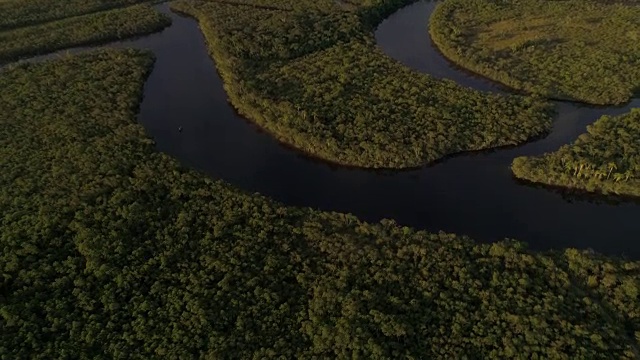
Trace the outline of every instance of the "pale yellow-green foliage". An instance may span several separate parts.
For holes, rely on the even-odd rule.
[[[529,181],[602,193],[612,193],[640,197],[640,138],[640,109],[633,109],[630,113],[616,117],[603,117],[587,128],[588,132],[581,135],[573,144],[563,146],[557,151],[540,156],[515,158],[512,167],[514,174],[518,177]]]
[[[448,57],[463,66],[488,77],[518,89],[560,99],[572,99],[597,104],[618,104],[627,102],[640,85],[640,7],[637,2],[617,3],[606,3],[587,0],[543,1],[447,0],[434,12],[430,30],[435,42]]]

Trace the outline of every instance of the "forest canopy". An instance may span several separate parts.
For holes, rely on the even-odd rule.
[[[445,0],[433,13],[430,24],[430,33],[435,43],[448,58],[466,68],[517,89],[557,99],[571,99],[599,105],[626,103],[640,88],[640,0],[621,1],[575,0],[560,1],[534,0]]]
[[[640,350],[640,263],[572,249],[547,253],[533,252],[513,239],[482,245],[460,235],[419,231],[385,220],[375,224],[363,222],[352,215],[285,206],[262,196],[247,193],[179,165],[177,161],[158,151],[136,119],[145,81],[153,66],[153,56],[144,51],[111,49],[0,68],[0,94],[0,359],[224,358],[421,358],[634,359]],[[199,17],[214,55],[233,96],[256,107],[256,116],[326,142],[327,154],[347,144],[374,139],[377,147],[364,148],[362,166],[407,165],[463,149],[522,141],[549,128],[548,106],[534,98],[486,95],[411,72],[380,54],[366,30],[403,1],[316,1],[308,13],[301,12],[301,0],[238,0],[236,5],[181,3],[176,6]],[[373,112],[354,128],[348,118],[335,120],[330,101],[355,118],[368,107]],[[347,148],[344,163],[354,162],[357,148]],[[279,107],[273,107],[273,90],[284,94]],[[105,13],[100,12],[58,20],[62,23]],[[225,15],[237,15],[241,22],[223,21]],[[437,120],[414,123],[423,114]],[[420,144],[409,158],[401,155]],[[251,43],[248,30],[259,36]],[[301,125],[300,118],[313,120]],[[457,137],[448,139],[453,128]]]
[[[170,19],[147,5],[138,5],[125,8],[100,12],[7,31],[0,32],[0,63],[19,59],[23,57],[42,54],[66,48],[118,40],[137,35],[149,34],[170,25]]]
[[[138,3],[149,2],[149,0],[2,0],[0,3],[0,30],[3,30],[48,22],[74,16],[84,15],[97,12],[136,4]]]
[[[160,30],[171,23],[170,18],[156,11],[147,4],[131,5],[140,1],[127,0],[107,1],[101,0],[75,1],[9,0],[0,3],[0,65],[26,57],[43,54],[67,48],[108,42],[150,33]],[[11,22],[12,26],[2,26]]]
[[[237,2],[215,1],[176,1],[171,8],[197,17],[232,103],[242,115],[256,122],[280,140],[308,153],[336,163],[363,167],[396,168],[419,166],[454,153],[522,143],[549,130],[551,121],[549,103],[529,97],[492,95],[464,88],[452,82],[416,73],[390,59],[377,48],[372,32],[375,25],[392,11],[411,1],[406,0],[386,1],[337,1],[244,0]]]
[[[538,156],[516,158],[511,167],[516,177],[533,182],[584,190],[592,192],[607,193],[640,197],[640,109],[633,109],[630,113],[614,117],[605,116],[586,128],[588,132],[582,135],[572,144],[561,147],[558,151]]]
[[[287,207],[259,195],[248,194],[180,166],[176,161],[158,152],[135,119],[144,81],[153,64],[150,54],[131,50],[107,50],[34,64],[23,64],[0,72],[0,94],[0,236],[0,359],[110,358],[218,358],[232,355],[239,358],[423,358],[632,359],[638,355],[640,336],[640,263],[574,250],[536,254],[514,240],[480,245],[465,237],[416,231],[387,220],[377,224],[365,223],[350,215]]]

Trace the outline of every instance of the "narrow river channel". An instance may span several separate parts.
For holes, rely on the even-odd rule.
[[[543,250],[568,247],[590,248],[603,253],[640,259],[640,204],[629,202],[614,204],[583,197],[573,197],[543,188],[524,185],[513,179],[509,167],[513,158],[520,155],[541,154],[573,141],[586,130],[586,126],[605,114],[616,115],[640,106],[640,99],[620,108],[596,108],[567,103],[557,103],[558,113],[552,133],[544,139],[515,148],[459,156],[415,170],[397,171],[374,171],[333,166],[306,156],[281,144],[236,113],[229,103],[220,78],[206,48],[196,21],[173,14],[164,3],[157,8],[173,18],[172,26],[157,34],[111,46],[151,49],[157,57],[155,67],[146,85],[139,120],[156,142],[158,150],[174,156],[183,164],[250,192],[258,192],[288,205],[313,207],[317,209],[352,213],[366,221],[378,221],[384,218],[394,219],[400,224],[430,231],[442,231],[468,235],[481,242],[513,238],[529,242],[529,248]],[[462,85],[482,91],[501,91],[494,84],[458,69],[441,56],[431,42],[428,33],[428,18],[437,3],[422,1],[402,9],[383,22],[376,31],[376,38],[381,49],[392,58],[419,72],[453,80]]]

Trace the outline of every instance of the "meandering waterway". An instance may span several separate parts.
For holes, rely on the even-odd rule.
[[[229,103],[213,61],[209,58],[204,40],[195,20],[172,14],[164,3],[157,8],[172,17],[174,23],[162,32],[135,40],[118,43],[111,46],[151,49],[158,59],[146,85],[138,119],[156,143],[158,150],[174,156],[183,164],[250,192],[258,192],[288,205],[313,207],[317,209],[352,213],[369,222],[391,217],[400,224],[431,231],[442,231],[468,235],[483,242],[514,238],[528,242],[531,248],[543,250],[568,247],[589,248],[605,253],[640,258],[640,205],[630,202],[614,204],[600,202],[587,198],[575,198],[543,188],[524,185],[513,179],[509,167],[516,156],[541,154],[571,142],[586,130],[586,126],[605,114],[615,115],[626,112],[632,107],[640,107],[640,99],[620,108],[597,108],[558,102],[558,113],[552,133],[544,139],[515,148],[457,156],[433,165],[407,171],[376,171],[338,167],[306,156],[281,144],[236,113]],[[422,1],[402,9],[383,22],[376,31],[377,43],[386,54],[416,71],[451,80],[481,91],[501,91],[495,84],[456,68],[442,57],[431,42],[428,33],[428,20],[436,2]]]

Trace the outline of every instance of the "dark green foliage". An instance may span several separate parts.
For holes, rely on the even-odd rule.
[[[112,50],[37,64],[26,64],[0,73],[0,95],[0,359],[115,358],[314,358],[463,358],[590,359],[633,358],[637,353],[639,265],[571,251],[564,256],[531,253],[514,241],[480,246],[463,237],[414,231],[387,221],[368,225],[349,215],[286,207],[258,195],[247,194],[183,168],[167,156],[158,153],[135,120],[136,108],[152,59],[137,51]]]
[[[303,11],[333,10],[337,8],[338,1],[332,0],[315,0],[317,1],[301,0],[232,0],[228,1],[224,0],[199,0],[199,2],[218,2],[233,5],[239,5],[251,7],[255,9],[275,10],[294,11],[305,12]],[[250,11],[252,9],[244,8]]]
[[[636,262],[612,262],[605,258],[580,252],[574,249],[565,250],[565,255],[571,276],[572,276],[593,295],[612,311],[613,320],[623,324],[630,338],[635,338],[637,343],[640,343],[640,263]],[[640,355],[636,346],[636,357]]]
[[[463,88],[453,83],[418,74],[387,58],[376,46],[371,32],[374,25],[385,15],[411,1],[314,2],[300,1],[298,7],[289,1],[245,1],[240,2],[212,1],[181,1],[173,4],[173,8],[192,15],[198,19],[223,78],[227,92],[239,112],[261,125],[280,140],[306,152],[337,163],[364,167],[395,168],[418,166],[453,153],[521,143],[548,130],[550,125],[549,106],[538,100],[524,97],[491,95]]]
[[[640,2],[636,0],[623,1],[571,0],[564,1],[544,0],[446,0],[435,10],[430,23],[430,32],[434,41],[447,57],[464,67],[517,89],[558,99],[572,99],[595,104],[619,104],[627,102],[640,87]]]
[[[140,5],[90,14],[8,31],[0,32],[0,63],[15,60],[22,57],[40,54],[71,47],[118,40],[137,35],[145,34],[157,31],[170,24],[170,19],[166,16],[159,13],[147,5]]]
[[[524,157],[516,158],[512,165],[512,170],[517,177],[531,181],[546,184],[586,190],[592,192],[611,193],[640,197],[640,109],[633,109],[630,113],[616,117],[604,116],[593,124],[587,127],[588,133],[581,135],[574,144],[564,146],[555,152],[536,157]]]
[[[77,16],[110,9],[123,6],[132,5],[137,3],[148,2],[148,0],[0,0],[0,30],[22,27],[56,20],[73,16]]]

